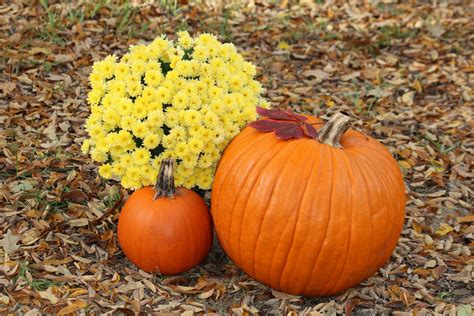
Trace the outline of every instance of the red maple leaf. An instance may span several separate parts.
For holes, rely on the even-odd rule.
[[[265,109],[257,106],[257,113],[265,118],[256,121],[249,124],[252,128],[262,132],[274,132],[277,137],[285,140],[294,138],[295,140],[306,136],[310,138],[317,139],[318,134],[314,127],[309,123],[305,122],[307,117],[292,112],[275,109]]]

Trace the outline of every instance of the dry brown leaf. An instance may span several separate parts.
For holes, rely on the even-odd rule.
[[[10,229],[4,234],[2,239],[0,239],[0,245],[7,254],[11,254],[18,250],[21,246],[17,244],[19,242],[21,238],[17,235],[13,235]]]
[[[331,75],[328,73],[322,70],[318,69],[315,69],[311,70],[307,70],[302,73],[303,75],[304,76],[308,78],[313,77],[319,80],[324,80],[330,78]]]
[[[37,291],[37,292],[41,298],[48,300],[50,303],[55,304],[59,301],[57,297],[53,294],[51,292],[49,288],[47,291]]]
[[[474,222],[474,215],[469,215],[468,216],[458,217],[457,220],[459,223],[465,223]]]
[[[58,313],[58,315],[65,315],[69,314],[74,313],[86,307],[87,305],[87,303],[85,301],[81,300],[76,300],[69,305],[61,309]]]
[[[444,236],[448,234],[453,231],[453,226],[452,228],[449,224],[443,223],[442,223],[436,231],[436,234],[440,236]]]
[[[14,91],[16,88],[16,84],[13,82],[1,82],[0,85],[0,90],[4,92],[3,93],[7,95]]]

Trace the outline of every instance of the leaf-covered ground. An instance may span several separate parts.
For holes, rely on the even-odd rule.
[[[292,2],[258,0],[224,6],[162,1],[165,5],[99,4],[72,5],[17,1],[0,5],[0,171],[0,315],[10,312],[24,314],[85,312],[98,314],[108,312],[183,312],[253,314],[282,313],[375,313],[396,311],[467,315],[472,313],[474,287],[473,274],[474,216],[472,212],[473,147],[474,19],[472,1],[401,2],[394,4],[336,1],[303,1],[298,6]],[[97,176],[96,166],[78,150],[85,135],[83,124],[90,111],[84,99],[88,90],[88,74],[94,61],[113,53],[122,54],[130,44],[150,40],[162,33],[172,34],[179,29],[187,29],[192,33],[215,32],[221,40],[234,42],[245,57],[256,64],[268,98],[274,107],[313,113],[326,118],[334,111],[345,110],[355,118],[355,127],[382,141],[398,160],[405,176],[408,197],[405,226],[398,246],[390,261],[373,277],[339,296],[326,298],[308,298],[288,295],[273,291],[246,276],[230,262],[216,243],[206,262],[190,272],[176,277],[164,277],[144,273],[128,262],[120,250],[116,238],[116,225],[120,207],[128,194],[117,183],[104,181]]]

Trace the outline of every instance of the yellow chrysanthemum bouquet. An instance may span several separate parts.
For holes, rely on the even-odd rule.
[[[128,53],[118,60],[114,55],[94,64],[90,79],[92,89],[87,97],[91,108],[91,114],[86,123],[86,129],[90,137],[83,144],[83,151],[90,154],[93,160],[102,163],[98,171],[103,178],[120,180],[125,188],[137,189],[152,184],[156,181],[161,160],[165,158],[176,158],[175,183],[189,188],[210,189],[216,166],[223,150],[228,143],[247,123],[256,119],[256,105],[266,106],[260,96],[262,87],[254,78],[256,71],[254,66],[242,58],[233,44],[222,44],[213,35],[203,34],[194,39],[186,32],[179,32],[175,42],[159,36],[150,45],[133,45]]]

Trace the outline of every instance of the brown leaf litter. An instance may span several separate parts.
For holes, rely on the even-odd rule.
[[[275,1],[254,0],[244,2],[180,1],[177,9],[171,4],[142,4],[136,1],[107,5],[34,2],[30,5],[19,1],[0,4],[0,148],[0,245],[0,313],[36,314],[175,312],[186,314],[330,314],[370,313],[471,315],[473,303],[473,246],[474,232],[472,206],[473,153],[474,19],[472,1],[431,2]],[[336,111],[344,110],[355,118],[355,127],[382,141],[398,161],[405,176],[408,198],[406,220],[400,241],[390,261],[372,278],[338,296],[326,298],[306,298],[273,291],[248,277],[229,261],[217,243],[205,262],[193,270],[180,276],[167,277],[147,274],[130,264],[121,252],[116,239],[116,226],[119,208],[129,194],[116,183],[104,181],[97,176],[96,166],[78,150],[85,135],[83,124],[90,111],[84,99],[89,88],[87,77],[93,62],[110,54],[122,54],[130,44],[149,41],[161,33],[171,34],[184,27],[192,33],[215,32],[221,40],[234,42],[245,57],[256,64],[268,98],[274,107],[315,114],[326,118]]]

